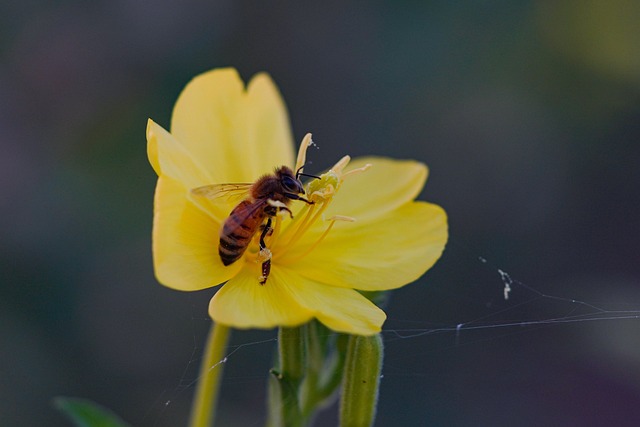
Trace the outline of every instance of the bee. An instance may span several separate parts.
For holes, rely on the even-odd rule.
[[[215,200],[221,197],[231,197],[239,194],[245,197],[238,205],[234,207],[225,221],[220,232],[218,251],[222,263],[227,266],[232,264],[242,257],[256,233],[261,230],[259,245],[261,253],[268,254],[266,259],[262,264],[262,275],[259,283],[264,286],[270,273],[271,263],[269,253],[264,240],[272,231],[272,218],[281,211],[287,211],[292,219],[293,215],[288,206],[292,200],[299,200],[309,204],[315,203],[302,197],[305,193],[300,176],[319,177],[302,173],[302,166],[295,174],[288,166],[281,166],[272,174],[264,175],[252,184],[214,184],[195,188],[191,190],[192,194]]]

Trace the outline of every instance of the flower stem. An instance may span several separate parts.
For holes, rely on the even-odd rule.
[[[279,342],[280,374],[290,382],[299,382],[304,374],[306,366],[305,359],[305,339],[304,326],[299,327],[289,328],[282,327],[279,331],[278,344]]]
[[[220,380],[223,370],[224,354],[230,333],[230,328],[225,325],[217,323],[213,323],[208,336],[205,350],[200,368],[199,378],[195,396],[192,406],[189,427],[209,427],[213,426],[215,416],[217,397],[220,386]]]
[[[275,427],[299,427],[304,425],[305,421],[301,411],[299,396],[299,389],[306,370],[306,363],[305,340],[306,336],[304,326],[291,328],[280,327],[278,335],[278,345],[279,367],[271,371],[273,375],[270,390],[269,421],[268,425]]]
[[[318,321],[314,320],[305,325],[307,334],[306,338],[307,344],[307,370],[300,391],[300,405],[303,416],[308,422],[312,421],[318,409],[326,405],[341,383],[349,336],[343,334],[337,335],[332,333]]]
[[[340,405],[340,427],[368,427],[372,425],[375,418],[383,353],[382,337],[378,334],[370,337],[362,336],[350,336],[344,372],[343,387]]]

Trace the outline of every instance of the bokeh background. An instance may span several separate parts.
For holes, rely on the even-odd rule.
[[[146,159],[144,132],[148,116],[168,127],[172,106],[182,87],[198,73],[220,66],[236,66],[245,79],[264,69],[274,77],[287,101],[296,140],[310,130],[321,148],[312,155],[319,171],[344,154],[374,154],[422,160],[430,166],[430,178],[422,197],[445,207],[450,217],[451,240],[441,261],[418,282],[393,293],[385,335],[387,350],[377,426],[623,426],[640,425],[640,322],[619,316],[640,314],[640,2],[611,1],[379,2],[137,1],[118,0],[85,2],[32,0],[0,3],[0,426],[70,426],[51,406],[53,396],[82,396],[109,407],[134,426],[185,426],[200,352],[208,323],[205,307],[214,290],[187,294],[164,289],[153,277],[150,249],[152,196],[156,178]],[[274,346],[273,331],[236,332],[232,344],[254,343],[239,349],[227,361],[220,408],[220,426],[262,426],[266,376]],[[513,283],[510,301],[504,301],[501,270],[532,289]],[[316,421],[318,426],[335,425],[335,407]],[[597,321],[580,321],[579,315],[594,315]]]

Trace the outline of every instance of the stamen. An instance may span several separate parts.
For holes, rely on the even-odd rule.
[[[313,251],[325,238],[329,233],[333,227],[336,221],[341,221],[352,222],[356,221],[355,218],[350,217],[346,216],[336,215],[329,219],[330,223],[329,225],[315,243],[304,252],[286,262],[293,263],[299,261]]]
[[[367,171],[368,169],[372,167],[372,164],[368,164],[370,163],[366,164],[363,167],[354,169],[342,174],[342,179],[343,179],[351,175],[354,175],[363,172]]]
[[[345,178],[367,170],[373,165],[367,164],[361,167],[344,172],[351,159],[348,155],[342,158],[328,171],[309,183],[306,190],[309,200],[316,203],[312,205],[304,205],[285,227],[283,220],[280,215],[276,215],[274,228],[267,245],[271,248],[276,248],[273,254],[266,249],[255,254],[255,261],[264,263],[283,257],[287,253],[287,249],[296,245],[315,223],[320,219],[324,220],[324,214]],[[329,224],[316,241],[302,253],[296,254],[287,259],[287,263],[301,259],[314,250],[326,237],[333,227],[336,221],[354,222],[355,218],[339,215],[335,215],[328,220]],[[306,152],[313,143],[310,133],[307,133],[301,142],[297,157],[295,170],[302,175],[302,171],[306,161]],[[268,200],[270,206],[291,212],[285,205],[276,201]]]
[[[282,238],[288,237],[293,234],[299,229],[299,225],[304,222],[308,220],[310,213],[314,211],[318,205],[317,204],[311,205],[307,205],[305,204],[300,211],[296,213],[291,221],[289,222],[287,227],[282,230]]]
[[[340,175],[345,167],[347,166],[351,159],[349,155],[346,155],[338,161],[331,169],[333,171]]]
[[[273,227],[273,232],[271,238],[267,244],[271,247],[275,247],[280,236],[280,230],[282,222],[282,216],[280,215],[276,215],[275,218],[275,224]]]
[[[352,217],[340,215],[335,215],[328,219],[328,221],[337,221],[354,222],[357,220],[356,219]]]
[[[312,133],[307,133],[303,139],[300,146],[297,157],[296,165],[294,171],[303,171],[303,168],[306,162],[306,153],[309,146],[313,144],[312,137]]]
[[[308,230],[310,226],[316,222],[324,213],[329,203],[325,203],[321,205],[322,206],[318,210],[308,222],[304,223],[301,226],[299,230],[299,235],[298,235],[296,240],[292,240],[292,244],[296,242],[300,237],[303,234]]]
[[[312,205],[304,219],[300,225],[298,226],[293,235],[289,240],[287,245],[290,246],[296,243],[308,229],[320,216],[326,210],[327,204],[323,203],[318,210],[314,214],[314,207],[317,205]]]

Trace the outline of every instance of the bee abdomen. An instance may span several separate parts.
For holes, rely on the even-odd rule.
[[[219,248],[219,255],[224,265],[227,266],[231,264],[240,258],[246,249],[246,246],[238,249],[239,250],[234,250],[226,249],[222,241],[221,242]]]
[[[226,228],[226,224],[220,237],[219,252],[220,257],[224,265],[229,265],[241,257],[247,248],[254,233],[246,233],[247,230],[240,228],[236,229],[234,232],[228,233],[224,232]],[[244,233],[240,232],[239,230],[246,232]]]
[[[245,200],[235,208],[225,222],[220,235],[219,250],[219,255],[224,265],[227,266],[238,260],[246,250],[261,221],[262,212],[256,212],[248,217],[244,217],[243,212],[250,207],[251,203]]]

